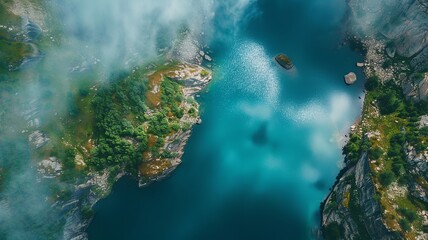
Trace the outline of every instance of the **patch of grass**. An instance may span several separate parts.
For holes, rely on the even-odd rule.
[[[400,219],[399,221],[400,227],[401,227],[403,231],[408,232],[411,230],[411,226],[410,222],[406,219]]]
[[[348,208],[349,206],[350,196],[350,192],[349,190],[344,193],[344,198],[343,203],[344,207]]]

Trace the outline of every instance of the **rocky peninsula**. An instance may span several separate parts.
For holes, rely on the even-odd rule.
[[[62,36],[55,19],[43,5],[43,1],[16,0],[0,4],[0,48],[8,50],[0,58],[0,86],[2,103],[12,107],[0,110],[2,125],[0,132],[3,136],[11,136],[10,140],[0,143],[0,151],[11,151],[11,156],[17,152],[28,152],[28,156],[19,156],[19,160],[28,158],[28,163],[20,163],[0,160],[0,203],[2,211],[12,211],[13,199],[3,192],[12,188],[11,176],[15,174],[22,175],[30,170],[25,180],[34,178],[34,189],[47,189],[38,193],[47,207],[42,213],[49,216],[41,228],[30,231],[43,239],[87,239],[85,231],[94,215],[92,208],[97,201],[107,196],[115,182],[125,175],[130,176],[144,186],[165,177],[179,165],[193,126],[201,122],[198,103],[195,97],[202,93],[212,78],[212,71],[201,66],[214,60],[194,43],[195,54],[186,53],[187,58],[181,57],[180,43],[164,51],[150,62],[133,66],[120,72],[106,76],[96,74],[99,58],[92,61],[90,68],[88,62],[79,63],[73,68],[63,70],[68,82],[55,90],[53,86],[58,76],[52,77],[50,72],[38,70],[39,65],[44,66],[46,58],[45,53],[55,49]],[[42,97],[29,96],[21,99],[17,85],[25,83],[41,92]],[[0,239],[9,238],[6,234],[0,226]],[[39,219],[43,219],[43,214],[35,213]],[[55,105],[55,98],[62,104]],[[16,151],[16,145],[24,148]],[[27,198],[26,193],[19,198]],[[15,143],[18,138],[22,143]],[[38,88],[40,82],[44,87]]]
[[[200,121],[199,110],[199,105],[194,96],[200,93],[212,79],[212,75],[209,70],[194,64],[172,61],[155,67],[143,70],[144,74],[136,81],[144,81],[148,91],[143,95],[148,106],[141,115],[134,115],[136,121],[129,121],[136,131],[143,131],[134,137],[130,136],[123,137],[124,141],[135,147],[138,152],[128,152],[127,156],[137,155],[139,160],[133,165],[136,169],[129,169],[129,165],[125,162],[111,165],[107,164],[99,168],[94,158],[103,141],[90,138],[84,146],[78,145],[71,146],[77,150],[74,157],[76,166],[87,172],[84,182],[74,186],[73,197],[64,201],[58,201],[58,206],[66,206],[70,209],[64,229],[64,238],[69,239],[86,239],[85,231],[91,220],[92,215],[85,215],[84,210],[89,211],[98,200],[108,195],[114,183],[123,176],[130,175],[138,180],[141,187],[164,178],[174,170],[181,162],[181,158],[184,152],[184,148],[190,136],[193,125]],[[180,98],[180,102],[173,104],[165,101],[166,94],[172,94],[171,97]],[[175,84],[175,93],[167,91],[172,88],[170,84]],[[133,79],[138,72],[137,70],[126,79]],[[92,147],[81,152],[77,149],[86,149],[85,145]],[[105,157],[99,156],[97,161],[101,161]],[[111,154],[116,154],[120,157],[121,152]],[[60,178],[61,172],[56,175]],[[142,141],[142,146],[137,142]],[[84,192],[88,194],[76,194]]]
[[[145,68],[136,68],[127,76],[117,82],[111,91],[95,85],[91,87],[88,95],[81,99],[89,105],[81,106],[77,118],[92,116],[94,124],[90,125],[68,119],[64,132],[64,137],[60,140],[50,136],[59,132],[36,127],[28,130],[29,135],[28,139],[33,149],[33,160],[37,167],[40,184],[49,184],[52,188],[59,184],[64,189],[55,196],[50,196],[54,208],[63,209],[64,221],[63,238],[68,239],[87,239],[85,231],[92,218],[92,208],[98,200],[108,195],[114,183],[123,176],[128,175],[139,181],[141,187],[165,177],[179,165],[193,125],[200,121],[199,105],[195,98],[208,84],[212,78],[212,72],[198,65],[176,61],[170,61],[156,65]],[[126,93],[132,98],[129,89],[142,86],[138,96],[141,105],[131,106],[129,100],[123,100],[117,103],[117,107],[129,109],[122,114],[114,111],[115,107],[108,103],[111,96],[118,97]],[[127,125],[119,132],[113,132],[125,120]],[[56,154],[50,149],[64,149],[65,154]],[[118,115],[113,123],[105,123],[113,115]],[[113,134],[115,140],[108,140]],[[110,135],[103,135],[105,130]],[[55,124],[62,124],[61,120]]]

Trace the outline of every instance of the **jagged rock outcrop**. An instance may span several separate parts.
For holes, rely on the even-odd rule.
[[[371,239],[393,239],[397,236],[388,230],[385,226],[382,220],[382,214],[380,205],[376,198],[375,186],[371,177],[369,161],[367,153],[363,153],[355,166],[351,167],[340,177],[329,196],[325,201],[322,214],[322,225],[325,230],[331,224],[338,223],[343,229],[343,239],[365,239],[368,237]]]
[[[374,184],[371,176],[371,172],[368,158],[367,153],[364,153],[356,165],[355,170],[355,184],[357,188],[359,198],[357,198],[357,204],[360,204],[361,209],[364,217],[363,218],[364,225],[370,237],[374,239],[392,239],[392,235],[385,226],[382,220],[382,215],[381,208],[379,203],[375,197],[376,193]]]
[[[355,167],[353,167],[346,171],[334,187],[332,191],[324,203],[322,215],[322,227],[326,228],[327,227],[332,224],[337,223],[342,227],[343,231],[342,237],[346,239],[353,239],[357,237],[358,233],[358,227],[356,223],[352,217],[350,212],[347,206],[345,206],[347,201],[348,196],[351,190],[351,183],[346,180],[354,178]]]

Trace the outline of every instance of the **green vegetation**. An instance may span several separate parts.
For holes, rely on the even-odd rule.
[[[152,159],[159,158],[165,159],[175,157],[175,155],[159,149],[164,146],[166,137],[181,129],[180,119],[185,115],[182,105],[183,99],[182,86],[176,81],[164,76],[160,77],[160,73],[155,73],[147,78],[141,71],[127,77],[119,76],[108,85],[98,90],[92,102],[94,111],[95,125],[94,132],[95,144],[87,163],[90,168],[97,170],[119,166],[135,176],[144,164]],[[168,167],[168,163],[160,161],[161,169]],[[146,94],[156,88],[159,88],[159,93]],[[159,103],[155,102],[159,99]]]
[[[94,212],[90,206],[85,205],[85,206],[82,207],[81,212],[82,215],[84,219],[91,219],[93,217],[94,213]]]
[[[209,72],[206,70],[202,70],[201,75],[204,77],[209,75]]]
[[[382,185],[382,186],[386,187],[390,185],[395,179],[396,178],[393,172],[389,171],[384,171],[386,172],[382,172],[379,176],[379,180]]]
[[[417,213],[416,212],[416,211],[408,209],[402,208],[400,208],[397,210],[399,214],[400,214],[406,219],[410,222],[414,222],[418,217]]]
[[[323,235],[324,239],[329,240],[342,239],[344,236],[344,231],[343,226],[339,225],[337,222],[333,222],[325,227],[323,230]]]
[[[378,201],[385,212],[383,216],[387,226],[406,238],[413,239],[416,231],[421,231],[425,228],[416,211],[423,209],[428,209],[426,205],[406,192],[386,191],[393,182],[398,182],[398,187],[406,188],[415,181],[426,190],[428,186],[427,181],[411,172],[412,168],[407,161],[406,144],[413,147],[418,154],[428,149],[428,127],[420,128],[419,123],[421,116],[428,113],[428,102],[415,103],[407,100],[402,92],[401,86],[397,86],[393,81],[381,84],[377,77],[370,77],[365,85],[367,92],[363,112],[363,117],[356,130],[351,135],[349,140],[342,150],[346,157],[347,169],[356,164],[362,153],[367,152],[370,161],[371,175],[375,184],[376,194],[373,198]],[[348,205],[349,210],[353,219],[358,225],[359,233],[363,235],[367,233],[364,226],[362,209],[358,204],[358,191],[355,184],[351,183],[351,193]],[[394,198],[387,194],[399,194]]]
[[[367,82],[365,84],[365,89],[368,91],[372,91],[376,89],[380,86],[379,79],[377,76],[373,76],[369,78],[368,78]]]
[[[12,69],[16,67],[21,63],[24,58],[29,56],[31,55],[33,51],[32,47],[28,44],[27,43],[17,42],[5,40],[0,39],[0,49],[3,49],[0,53],[0,67],[4,70],[9,69],[12,65]]]
[[[370,148],[368,152],[369,159],[374,160],[378,160],[383,154],[384,153],[382,149],[376,146],[371,148]]]
[[[4,73],[8,71],[13,70],[18,67],[25,58],[33,54],[33,47],[29,44],[24,42],[21,36],[18,34],[21,29],[21,21],[20,17],[16,16],[9,11],[8,8],[13,2],[9,0],[7,1],[2,1],[0,4],[0,25],[6,26],[8,28],[0,28],[0,73]]]
[[[360,148],[362,141],[360,136],[356,134],[351,134],[350,138],[346,145],[343,147],[342,152],[346,157],[346,161],[347,165],[353,165],[357,162],[361,152],[360,149]]]
[[[410,231],[411,230],[411,226],[410,222],[406,219],[401,219],[400,218],[399,223],[402,229],[406,232]]]
[[[287,56],[283,54],[280,54],[275,57],[275,58],[278,63],[283,67],[288,70],[292,68],[293,68],[293,64],[291,60]]]
[[[167,78],[167,73],[175,69],[175,63],[166,66],[162,64],[154,73],[148,75],[146,70],[134,70],[132,74],[124,73],[113,76],[108,83],[97,83],[92,80],[95,76],[90,73],[83,73],[75,77],[66,95],[66,101],[65,118],[57,117],[41,129],[52,140],[34,153],[34,159],[45,159],[50,156],[55,156],[62,161],[64,169],[60,180],[64,182],[73,182],[85,175],[89,171],[98,171],[107,170],[113,174],[124,170],[135,177],[141,172],[141,176],[158,174],[169,168],[171,163],[168,159],[177,157],[177,155],[163,149],[166,138],[179,131],[189,129],[191,125],[180,122],[183,115],[188,112],[197,113],[197,109],[185,107],[182,87],[178,81]],[[159,99],[159,104],[151,104],[153,99]],[[109,182],[115,182],[113,177]],[[148,92],[157,94],[149,95]],[[61,190],[58,195],[63,195]]]
[[[175,117],[179,119],[184,115],[183,110],[180,106],[180,105],[183,100],[183,95],[181,89],[182,87],[177,82],[172,80],[167,77],[165,77],[162,82],[161,85],[161,104],[162,108],[166,111],[170,111]]]
[[[141,160],[141,154],[147,147],[147,135],[142,125],[145,119],[139,119],[133,116],[143,116],[146,109],[144,96],[146,88],[142,79],[137,79],[130,77],[119,76],[111,81],[110,85],[106,85],[97,91],[92,103],[96,122],[94,130],[95,134],[95,146],[91,152],[91,158],[87,160],[89,167],[99,170],[118,165],[124,167],[132,173],[136,174],[137,167]]]
[[[402,101],[393,89],[387,89],[386,90],[379,94],[378,99],[377,97],[378,105],[381,114],[384,115],[390,114],[396,112],[398,108],[402,106]]]

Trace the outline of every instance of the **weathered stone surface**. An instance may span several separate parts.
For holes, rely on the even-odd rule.
[[[346,171],[338,182],[334,187],[330,195],[327,197],[322,214],[322,226],[325,227],[333,223],[337,223],[343,227],[345,239],[354,239],[358,234],[358,228],[350,213],[348,208],[347,208],[342,204],[345,200],[346,193],[351,190],[351,185],[344,180],[353,175],[355,171],[355,168],[352,168]]]
[[[416,71],[420,72],[424,71],[428,71],[428,65],[427,67],[428,59],[428,47],[425,47],[422,51],[417,54],[411,61],[411,65],[415,68]]]
[[[38,130],[31,133],[28,138],[29,142],[37,149],[43,146],[50,140],[47,136],[47,135],[42,132]]]
[[[426,74],[424,78],[424,79],[420,81],[418,85],[419,95],[419,100],[426,100],[428,96],[428,77]]]
[[[351,85],[353,84],[357,81],[357,77],[355,73],[353,72],[352,72],[348,73],[348,74],[344,76],[344,79],[346,84]]]
[[[428,197],[427,192],[423,187],[416,183],[412,183],[409,188],[411,195],[426,203],[428,203]]]
[[[427,50],[428,42],[428,0],[349,0],[348,4],[350,8],[350,21],[353,28],[353,32],[361,37],[367,36],[372,37],[380,35],[389,43],[395,47],[389,49],[395,49],[397,54],[401,56],[413,58],[412,65],[419,68],[428,62],[428,48]]]
[[[55,157],[50,157],[47,159],[45,159],[41,161],[38,165],[38,169],[39,175],[40,173],[43,178],[54,178],[62,174],[62,168],[63,168],[61,163],[60,160]]]
[[[382,214],[379,202],[374,198],[375,194],[375,187],[371,177],[370,171],[369,160],[366,152],[360,158],[355,166],[346,171],[345,173],[334,187],[332,192],[326,200],[323,212],[322,221],[322,225],[326,226],[331,223],[336,222],[340,224],[344,229],[345,239],[356,239],[360,234],[358,227],[349,210],[343,203],[344,203],[348,191],[357,191],[357,203],[360,207],[362,211],[364,226],[371,239],[394,239],[395,235],[386,228],[382,220]],[[346,181],[355,181],[355,189],[350,189],[351,183]],[[332,203],[336,203],[337,205],[331,208],[327,207]],[[353,176],[355,176],[350,180],[348,179]]]
[[[428,115],[423,115],[422,117],[421,115],[421,120],[419,122],[419,126],[420,128],[428,126]]]
[[[376,192],[375,187],[373,181],[371,177],[371,172],[368,158],[367,153],[364,153],[359,160],[355,168],[355,181],[360,197],[358,201],[363,211],[363,215],[364,217],[363,221],[367,231],[372,239],[392,239],[392,235],[385,226],[382,220],[382,215],[381,208],[379,203],[374,197]]]

